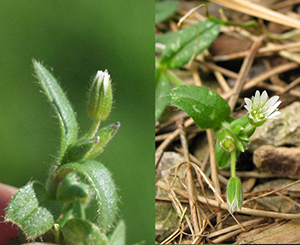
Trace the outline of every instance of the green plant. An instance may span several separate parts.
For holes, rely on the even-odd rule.
[[[24,186],[19,191],[12,199],[6,211],[5,220],[19,225],[19,239],[21,243],[27,240],[53,242],[59,244],[99,244],[104,245],[125,244],[125,224],[121,219],[113,230],[117,220],[118,206],[118,194],[110,172],[103,164],[93,159],[103,152],[104,148],[117,132],[120,126],[119,122],[100,128],[100,123],[107,118],[110,113],[112,105],[112,86],[110,76],[107,71],[98,71],[90,88],[88,100],[88,113],[93,121],[91,129],[82,137],[78,138],[78,126],[75,114],[65,94],[51,73],[39,62],[33,60],[34,70],[39,83],[55,111],[60,124],[61,132],[61,141],[59,155],[51,167],[46,185],[32,180]],[[85,213],[87,207],[92,200],[96,201],[98,207],[96,224],[87,219]]]
[[[269,119],[276,118],[280,113],[277,108],[281,102],[278,96],[273,96],[270,100],[265,90],[261,95],[258,90],[251,99],[245,97],[245,107],[248,111],[247,115],[236,119],[230,117],[231,110],[227,102],[216,93],[204,87],[186,85],[172,89],[171,92],[164,94],[160,99],[172,104],[188,113],[198,125],[200,128],[207,129],[209,128],[214,130],[216,138],[215,149],[215,155],[219,169],[231,167],[231,176],[227,186],[227,202],[229,207],[229,211],[232,212],[242,207],[243,198],[241,182],[236,176],[235,166],[237,158],[241,152],[245,151],[249,142],[249,138],[255,131],[256,127],[260,126]]]

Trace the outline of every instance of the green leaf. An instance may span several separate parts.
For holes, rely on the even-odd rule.
[[[55,222],[58,218],[61,212],[62,208],[62,204],[61,202],[49,199],[48,194],[46,190],[42,184],[35,182],[29,182],[26,186],[22,187],[16,195],[12,199],[6,211],[5,220],[12,222],[18,225],[23,231],[26,235],[28,239],[34,239],[39,236],[43,234],[52,228]]]
[[[69,220],[68,220],[66,224],[61,229],[66,245],[91,245],[89,244],[98,245],[107,245],[108,243],[108,239],[105,234],[101,233],[100,228],[98,227],[94,224],[87,220],[83,220],[78,218],[74,218]]]
[[[71,171],[75,171],[85,177],[88,182],[94,190],[96,199],[98,204],[98,220],[100,228],[105,230],[109,230],[112,226],[115,220],[117,212],[117,205],[118,199],[115,185],[111,176],[110,172],[106,169],[104,165],[96,161],[92,160],[89,160],[80,164],[78,163],[70,163],[59,166],[57,170],[57,173],[60,178],[63,178],[67,173]]]
[[[125,234],[126,236],[125,230],[126,232],[126,226],[123,220],[120,220],[111,237],[109,243],[109,245],[125,245],[126,243]]]
[[[215,154],[218,167],[218,168],[222,169],[226,169],[230,168],[231,153],[222,148],[219,141],[217,139],[215,146]]]
[[[166,45],[161,58],[161,65],[168,68],[173,69],[179,68],[186,64],[194,57],[201,53],[210,46],[213,41],[218,37],[220,30],[220,25],[208,20],[197,23],[197,24],[186,28],[173,34],[169,34],[167,38],[164,39],[168,42],[162,42],[162,38],[157,38],[156,42]]]
[[[227,102],[216,93],[204,87],[195,86],[189,85],[173,88],[170,93],[163,95],[162,99],[174,105],[188,113],[198,125],[201,128],[215,128],[219,126],[223,121],[227,120],[230,114],[230,108]]]
[[[166,1],[164,2],[156,2],[155,5],[155,24],[156,24],[165,20],[172,16],[176,11],[178,7],[179,3],[178,1]]]
[[[155,93],[155,121],[157,121],[160,117],[164,111],[167,106],[167,102],[161,100],[160,98],[162,95],[163,94],[170,91],[172,87],[167,77],[163,72],[158,69],[156,72],[156,80],[157,78]]]
[[[66,96],[56,80],[50,72],[40,63],[34,60],[33,63],[36,75],[40,84],[44,91],[48,99],[54,108],[60,123],[61,129],[61,143],[60,160],[65,152],[67,148],[77,140],[78,131],[78,127],[76,119],[75,114]]]

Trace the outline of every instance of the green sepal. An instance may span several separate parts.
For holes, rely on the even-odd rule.
[[[239,209],[242,207],[243,201],[243,193],[242,186],[241,182],[239,178],[235,176],[234,176],[230,178],[227,185],[227,202],[229,207],[229,211],[232,213],[238,209]]]
[[[67,174],[65,178],[59,183],[57,188],[56,197],[57,200],[66,202],[70,201],[74,201],[79,199],[83,201],[88,198],[89,194],[89,186],[79,181],[78,178],[74,172],[70,172],[72,173]]]
[[[69,163],[59,166],[57,170],[57,181],[62,180],[68,172],[74,171],[83,176],[93,189],[95,194],[95,198],[97,202],[98,206],[98,221],[99,227],[104,230],[108,230],[112,227],[116,217],[117,213],[117,206],[118,198],[116,188],[113,180],[110,173],[104,165],[94,160],[88,160],[82,163]]]
[[[110,77],[106,69],[104,72],[100,71],[98,71],[94,80],[91,86],[88,96],[88,113],[90,117],[97,121],[101,120],[105,120],[107,118],[111,111],[113,99],[112,88]]]
[[[93,139],[78,142],[78,143],[70,147],[67,151],[62,160],[62,164],[64,164],[70,162],[80,162],[95,158],[103,152],[105,147],[115,135],[120,127],[120,122],[115,122],[117,123],[112,124],[100,129],[94,137]]]
[[[104,233],[102,233],[100,228],[91,222],[90,221],[77,218],[73,218],[73,219],[68,220],[66,224],[61,229],[62,234],[64,238],[64,244],[69,245],[91,245],[89,244],[98,245],[108,245],[109,243],[108,239]]]
[[[169,93],[162,95],[161,99],[170,103],[174,105],[188,113],[198,125],[201,129],[210,128],[214,129],[220,126],[222,122],[226,121],[230,115],[231,112],[228,104],[221,96],[214,92],[204,87],[195,86],[191,85],[185,85],[172,89]]]
[[[109,245],[125,245],[126,243],[126,226],[123,220],[120,220],[118,224],[114,230],[112,235],[111,236],[109,240]]]
[[[241,139],[249,139],[249,138],[255,131],[256,127],[254,127],[250,125],[252,127],[248,127],[249,125],[248,117],[246,114],[245,116],[238,118],[232,121],[230,125],[230,129]],[[248,130],[245,130],[246,129]]]
[[[22,187],[18,192],[12,199],[7,208],[6,213],[5,220],[16,224],[20,227],[25,234],[28,239],[34,239],[37,237],[42,235],[52,228],[61,213],[62,207],[62,202],[54,200],[49,198],[49,196],[44,186],[37,182],[29,182],[26,186]]]
[[[62,157],[69,146],[76,142],[78,134],[78,126],[75,114],[65,94],[52,74],[40,63],[34,60],[33,61],[34,68],[35,70],[36,76],[49,101],[54,108],[60,123],[61,131],[61,141],[60,160]]]
[[[267,118],[264,120],[262,120],[258,122],[254,122],[254,120],[253,119],[249,117],[249,113],[247,113],[247,118],[249,123],[254,126],[257,127],[258,127],[264,124],[267,120]]]
[[[87,155],[85,159],[92,159],[96,157],[101,154],[104,150],[106,146],[116,134],[118,131],[121,125],[120,122],[116,122],[116,123],[108,125],[108,126],[102,128],[97,132],[95,136],[98,137],[99,137],[99,141],[96,145],[94,149]]]

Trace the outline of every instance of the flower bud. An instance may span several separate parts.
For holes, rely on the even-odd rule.
[[[229,211],[232,213],[241,208],[242,207],[243,199],[243,194],[242,185],[240,179],[234,176],[229,179],[227,186],[227,202],[229,207]]]
[[[112,92],[110,75],[108,73],[106,69],[103,73],[103,71],[98,71],[92,84],[90,90],[88,98],[88,108],[89,116],[94,119],[97,120],[103,120],[107,118],[110,113],[112,105]]]
[[[217,140],[218,140],[221,147],[225,150],[229,152],[232,152],[235,148],[235,138],[232,132],[228,129],[221,129],[217,134]]]

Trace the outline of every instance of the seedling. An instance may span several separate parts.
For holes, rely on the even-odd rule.
[[[118,196],[114,182],[108,169],[102,163],[93,159],[103,152],[104,148],[117,132],[120,126],[119,122],[100,128],[101,122],[107,118],[110,113],[112,105],[112,89],[111,78],[107,71],[98,71],[93,81],[89,92],[88,103],[88,113],[93,121],[91,129],[82,137],[78,138],[78,126],[75,114],[65,94],[54,77],[41,63],[34,60],[33,64],[36,77],[54,110],[60,123],[61,133],[61,141],[59,153],[49,172],[49,176],[46,185],[37,181],[31,181],[24,186],[19,191],[12,199],[6,211],[5,220],[16,224],[19,228],[19,242],[24,243],[28,241],[40,241],[71,245],[88,244],[102,245],[125,244],[125,224],[121,219],[115,228],[118,210]],[[92,200],[96,201],[98,208],[96,215],[98,222],[94,223],[86,218],[86,209]]]
[[[240,179],[236,177],[236,161],[239,154],[247,149],[249,142],[249,138],[254,132],[257,127],[262,125],[269,119],[276,118],[280,113],[277,108],[281,102],[277,95],[269,99],[266,90],[261,95],[258,90],[251,99],[245,97],[245,107],[248,111],[247,115],[236,119],[230,117],[230,108],[227,102],[216,93],[204,87],[186,85],[172,89],[171,92],[165,94],[162,98],[165,101],[172,104],[188,113],[198,125],[201,129],[213,129],[216,137],[215,152],[217,164],[220,169],[224,168],[231,167],[231,177],[228,182],[227,189],[227,202],[231,213],[242,207],[243,199],[243,193]]]

